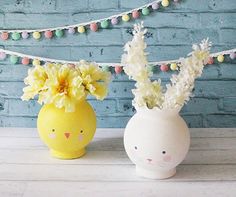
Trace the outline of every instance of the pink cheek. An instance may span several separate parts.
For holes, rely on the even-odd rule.
[[[49,136],[49,138],[54,139],[56,138],[56,134],[54,133],[50,133]]]
[[[81,141],[83,140],[83,135],[81,134],[79,134],[78,140]]]
[[[163,157],[163,161],[168,162],[170,162],[172,158],[171,157],[170,155],[166,155]]]

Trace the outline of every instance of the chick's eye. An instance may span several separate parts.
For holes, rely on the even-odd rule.
[[[52,132],[55,132],[55,129],[52,129]]]
[[[83,133],[83,130],[81,130],[80,133]]]
[[[135,146],[134,149],[137,150],[137,146]]]
[[[162,154],[166,154],[166,151],[162,151]]]

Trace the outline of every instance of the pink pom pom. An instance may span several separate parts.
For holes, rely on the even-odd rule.
[[[4,60],[6,57],[7,56],[5,52],[0,52],[0,60]]]
[[[25,31],[24,32],[23,31],[21,35],[23,39],[27,39],[29,37],[29,33]]]
[[[160,66],[160,70],[164,72],[166,72],[170,69],[169,68],[167,64],[163,64]]]
[[[7,40],[9,36],[10,35],[6,32],[2,32],[1,35],[1,39],[3,40]]]
[[[52,31],[48,30],[44,32],[44,34],[45,38],[50,39],[51,39],[53,35]]]
[[[138,10],[136,10],[132,12],[132,16],[135,20],[136,19],[140,17],[140,14]]]
[[[28,65],[29,63],[29,58],[25,57],[23,57],[21,63],[24,65]]]
[[[152,9],[155,10],[159,9],[159,4],[157,3],[153,3],[152,5]]]
[[[209,57],[208,62],[207,60],[207,64],[212,65],[210,64],[214,64],[214,58],[213,57]]]
[[[91,23],[90,26],[90,30],[94,32],[96,32],[98,30],[98,26],[97,23]]]
[[[236,53],[235,52],[231,52],[230,55],[230,57],[233,61],[236,57]]]
[[[123,68],[120,66],[115,66],[115,72],[116,74],[120,74],[122,72]]]
[[[117,25],[119,21],[118,20],[116,17],[111,19],[111,24],[113,25]]]

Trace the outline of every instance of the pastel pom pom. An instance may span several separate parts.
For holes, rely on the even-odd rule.
[[[25,57],[23,57],[21,61],[22,64],[24,65],[28,65],[30,61],[29,58]]]
[[[74,34],[75,32],[75,31],[74,27],[70,27],[68,30],[69,35],[70,34]]]
[[[150,65],[147,66],[148,71],[150,72],[154,72],[155,70],[155,65],[150,64]]]
[[[127,22],[130,20],[130,16],[127,14],[122,16],[122,21]]]
[[[50,39],[51,39],[53,35],[52,31],[48,30],[44,32],[44,34],[45,38]]]
[[[115,17],[111,19],[111,24],[113,25],[117,25],[119,21],[118,18]]]
[[[175,63],[171,63],[170,68],[172,71],[178,70],[177,69],[177,64]]]
[[[103,65],[102,70],[108,72],[110,71],[110,67],[108,66],[104,66]]]
[[[10,35],[6,32],[2,32],[1,35],[1,39],[3,40],[7,40],[9,36]]]
[[[109,27],[109,23],[108,20],[105,20],[101,22],[101,27],[105,29]]]
[[[219,55],[217,58],[218,62],[222,63],[224,60],[224,55]]]
[[[167,64],[162,64],[160,68],[161,71],[166,72],[170,69],[169,68]]]
[[[77,30],[78,30],[79,33],[84,33],[85,31],[85,27],[83,26],[79,26]]]
[[[98,30],[98,26],[97,23],[91,23],[90,26],[90,30],[94,32],[96,32]]]
[[[39,40],[41,37],[41,33],[39,32],[34,32],[33,34],[33,38],[37,40]]]
[[[18,57],[14,55],[11,55],[10,57],[10,61],[12,64],[16,64],[18,61]]]
[[[12,39],[16,41],[17,40],[19,40],[21,36],[19,32],[13,32],[11,36]]]
[[[120,66],[115,66],[115,73],[118,74],[122,72],[123,68]]]
[[[211,65],[214,64],[214,58],[213,57],[209,57],[208,62],[207,60],[207,64]]]
[[[235,52],[231,52],[230,55],[230,57],[233,61],[236,57],[236,53]]]
[[[136,10],[132,12],[132,16],[135,20],[136,19],[140,17],[140,14],[138,10]]]
[[[180,1],[178,0],[172,0],[176,3],[178,3]]]
[[[147,7],[142,9],[142,13],[145,17],[146,16],[150,14],[150,11]]]
[[[152,9],[155,10],[159,9],[159,4],[157,3],[153,3],[152,5]]]
[[[60,38],[64,35],[64,31],[60,29],[57,29],[55,32],[56,37]]]
[[[36,59],[34,59],[32,63],[34,66],[39,65],[41,64],[40,60]]]
[[[0,60],[4,60],[6,57],[7,56],[5,52],[0,52]]]
[[[21,35],[23,39],[27,39],[29,37],[29,33],[25,31],[24,32],[23,31]]]
[[[162,0],[161,4],[162,4],[163,7],[168,7],[169,5],[169,0]]]

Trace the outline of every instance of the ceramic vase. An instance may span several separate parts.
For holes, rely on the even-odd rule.
[[[174,176],[176,172],[176,168],[184,159],[189,149],[190,141],[190,137],[189,130],[185,122],[179,114],[180,109],[175,109],[161,110],[156,108],[152,109],[144,108],[137,108],[137,112],[129,121],[126,127],[124,135],[124,144],[127,154],[136,167],[136,171],[137,175],[148,178],[155,179],[163,179],[168,178]]]
[[[96,128],[96,116],[94,111],[90,104],[85,100],[76,103],[76,108],[74,112],[65,112],[64,108],[59,109],[52,104],[44,105],[41,109],[38,115],[37,125],[39,134],[40,137],[49,148],[52,156],[62,159],[72,159],[82,157],[85,153],[85,148],[93,138]]]

